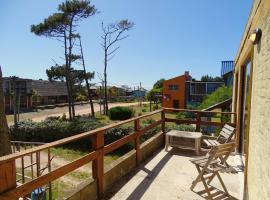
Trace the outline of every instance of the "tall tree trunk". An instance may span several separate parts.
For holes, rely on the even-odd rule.
[[[85,65],[84,59],[82,46],[81,42],[81,38],[79,36],[79,38],[81,53],[82,60],[84,73],[86,85],[88,93],[89,104],[90,104],[91,109],[91,113],[92,117],[95,117],[95,113],[93,103],[92,96],[89,83],[87,76]]]
[[[68,96],[68,100],[69,114],[69,120],[70,120],[74,119],[72,118],[71,103],[71,99],[70,95],[71,97],[69,82],[70,82],[69,75],[69,70],[68,66],[69,66],[68,62],[67,47],[67,40],[66,33],[64,33],[64,40],[65,56],[66,65],[65,67],[66,71],[65,69],[66,73],[65,71],[66,83]]]
[[[107,71],[106,73],[107,69],[107,50],[105,50],[105,54],[104,65],[104,88],[105,92],[104,90],[105,94],[104,102],[105,106],[105,115],[108,115],[108,96],[107,91],[108,93],[107,88]]]
[[[11,149],[11,145],[10,141],[9,134],[8,126],[5,113],[4,102],[3,84],[2,78],[2,74],[1,67],[0,68],[0,136],[1,140],[0,151],[0,157],[3,156],[7,155],[12,153]]]
[[[68,67],[69,69],[68,73],[70,74],[70,72],[72,65],[72,33],[73,21],[73,17],[70,19],[68,40],[69,42],[69,51],[68,56],[69,60],[68,65],[69,63]],[[75,115],[74,99],[73,81],[70,78],[69,83],[70,87],[70,91],[71,95],[70,94],[71,100],[72,115],[72,119],[74,119],[76,114]]]

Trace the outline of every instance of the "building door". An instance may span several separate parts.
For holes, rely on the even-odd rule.
[[[179,107],[179,100],[173,100],[173,108],[178,109]]]
[[[249,63],[244,67],[243,68],[242,89],[242,97],[241,101],[242,103],[241,114],[240,112],[241,118],[241,123],[239,147],[240,152],[245,154],[247,150],[247,145],[249,129],[250,108],[251,98],[251,62],[247,62]]]

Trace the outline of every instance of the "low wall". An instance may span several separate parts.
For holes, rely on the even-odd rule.
[[[126,175],[134,169],[136,168],[136,154],[135,150],[132,150],[109,165],[106,166],[104,170],[104,191],[106,192],[115,182],[119,181],[122,177]],[[76,192],[75,192],[64,199],[71,200],[97,200],[97,182],[94,180],[89,180],[79,186]],[[145,142],[141,144],[141,148],[142,160],[143,161],[150,157],[158,150],[164,146],[164,134],[160,132]]]

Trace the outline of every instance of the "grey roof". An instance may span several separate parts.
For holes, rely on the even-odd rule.
[[[32,85],[34,91],[35,89],[39,96],[62,96],[67,95],[67,89],[66,84],[65,82],[61,82],[57,81],[52,82],[44,80],[33,80]]]

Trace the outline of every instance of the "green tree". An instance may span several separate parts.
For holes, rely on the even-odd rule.
[[[110,24],[106,26],[105,26],[102,21],[102,28],[103,34],[101,37],[103,41],[102,42],[102,47],[104,51],[104,89],[105,93],[104,98],[104,110],[106,115],[108,115],[108,100],[107,81],[107,72],[108,62],[114,57],[116,52],[120,47],[121,46],[114,46],[120,41],[125,39],[129,36],[127,35],[122,35],[126,33],[125,32],[129,31],[133,28],[134,24],[134,23],[126,19],[125,19],[118,22]]]
[[[224,81],[221,77],[215,76],[217,77],[208,76],[210,75],[204,75],[201,77],[201,81],[215,81],[220,82]]]
[[[155,89],[162,89],[163,87],[163,82],[166,80],[163,78],[159,80],[153,85],[154,90]]]
[[[96,14],[97,10],[94,6],[90,4],[90,1],[86,0],[67,0],[58,6],[58,12],[51,15],[48,18],[44,19],[43,23],[31,26],[31,32],[39,36],[43,36],[51,38],[56,38],[62,42],[64,47],[64,56],[65,60],[64,71],[64,78],[66,82],[67,86],[69,106],[69,116],[71,120],[75,118],[74,95],[74,82],[72,79],[72,62],[76,61],[79,57],[73,55],[73,48],[75,43],[78,38],[78,34],[75,27],[78,27],[78,22]]]
[[[1,140],[0,151],[0,157],[3,156],[7,155],[11,153],[11,146],[10,142],[8,126],[6,116],[5,114],[4,101],[3,84],[1,67],[0,65],[0,136]]]
[[[214,92],[206,96],[203,101],[199,106],[198,109],[204,109],[209,107],[213,105],[224,101],[228,99],[232,98],[232,88],[230,87],[223,86],[221,87],[220,87]]]

